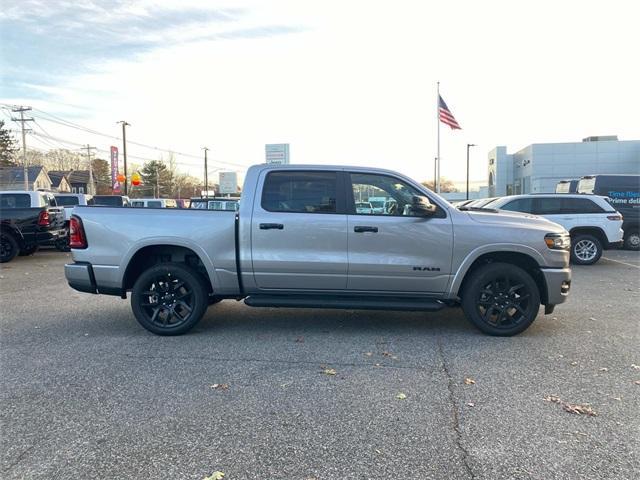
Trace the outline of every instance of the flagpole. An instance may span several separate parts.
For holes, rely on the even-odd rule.
[[[438,80],[437,85],[436,112],[437,134],[437,161],[435,169],[436,171],[435,188],[437,193],[440,193],[440,122],[439,105],[440,101],[439,86],[440,82]]]

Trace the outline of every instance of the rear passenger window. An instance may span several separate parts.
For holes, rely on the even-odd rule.
[[[0,194],[0,208],[4,209],[17,208],[30,208],[31,205],[30,196],[29,194]]]
[[[521,198],[512,201],[499,208],[502,210],[512,211],[519,212],[528,213],[532,213],[533,209],[533,200],[530,198]]]
[[[536,198],[534,204],[534,213],[541,215],[549,215],[565,213],[562,210],[562,203],[564,199],[558,198],[554,198],[550,197],[548,198]]]
[[[606,211],[590,199],[586,198],[564,198],[563,203],[562,213],[582,214],[599,213],[603,213]]]
[[[274,212],[321,213],[336,213],[337,183],[337,172],[300,172],[284,171],[282,172],[269,172],[264,183],[261,206],[266,210]]]

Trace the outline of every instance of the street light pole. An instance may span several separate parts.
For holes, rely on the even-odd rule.
[[[469,153],[470,147],[477,146],[476,144],[467,144],[466,149],[467,147],[466,154],[466,200],[469,200]]]
[[[125,182],[125,186],[124,191],[125,195],[128,195],[128,188],[127,165],[127,161],[126,138],[126,127],[131,125],[125,121],[120,121],[116,123],[122,124],[123,149],[124,169]]]
[[[203,147],[204,153],[204,170],[205,194],[208,199],[208,160],[207,153],[209,149],[208,147]]]

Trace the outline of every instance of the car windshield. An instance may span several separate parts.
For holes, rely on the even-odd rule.
[[[384,202],[382,201],[370,201],[371,206],[376,208],[380,208],[384,207]]]

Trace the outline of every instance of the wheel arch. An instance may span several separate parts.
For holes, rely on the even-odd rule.
[[[481,253],[466,261],[464,266],[464,270],[459,269],[452,282],[451,294],[456,297],[460,298],[464,291],[466,283],[475,270],[486,264],[502,262],[515,265],[521,268],[531,275],[539,290],[541,303],[545,305],[548,301],[547,285],[541,270],[540,264],[540,260],[536,258],[540,254],[534,250],[531,250],[538,255],[534,256],[529,252],[514,250],[496,250]]]
[[[591,235],[598,239],[601,243],[602,249],[606,248],[608,241],[606,234],[602,228],[594,226],[579,226],[571,229],[569,233],[572,239],[575,236],[581,234],[586,234]]]
[[[142,246],[136,250],[130,255],[122,280],[122,291],[125,292],[132,289],[135,282],[144,271],[150,267],[162,263],[180,263],[185,264],[200,273],[205,281],[207,292],[212,293],[216,285],[213,268],[213,264],[209,260],[202,252],[197,252],[193,249],[189,247],[172,243],[162,243]]]
[[[10,224],[5,222],[5,223],[0,224],[0,233],[11,235],[15,239],[18,244],[18,246],[22,248],[24,245],[24,237],[22,233],[19,229],[14,226]]]

